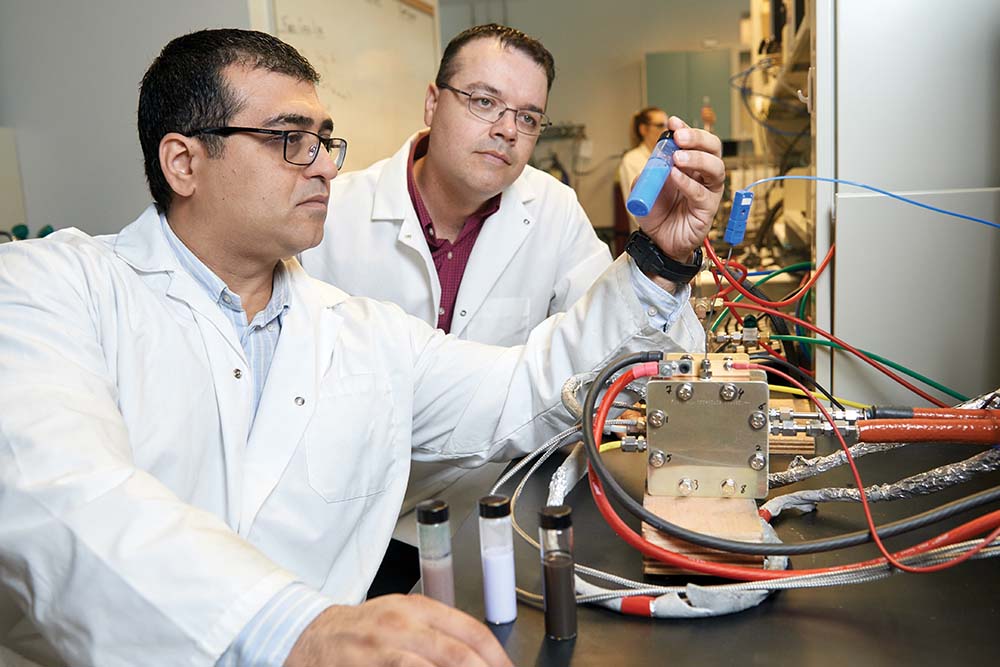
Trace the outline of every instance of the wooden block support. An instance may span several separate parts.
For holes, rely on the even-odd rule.
[[[668,521],[694,531],[728,539],[751,542],[763,542],[763,532],[755,500],[743,498],[706,498],[653,496],[645,494],[644,505],[646,509]],[[764,557],[731,553],[710,549],[668,536],[643,523],[642,532],[644,539],[656,545],[695,558],[712,562],[762,568]],[[644,556],[644,573],[656,575],[692,574],[688,571],[678,569],[656,560]]]

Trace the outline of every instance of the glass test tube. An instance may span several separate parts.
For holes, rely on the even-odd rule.
[[[577,633],[577,613],[575,595],[573,548],[573,533],[570,507],[565,505],[543,507],[539,514],[540,525],[539,534],[543,572],[543,592],[546,635],[551,638],[560,640],[574,638]]]
[[[488,623],[499,624],[508,623],[516,619],[517,614],[513,541],[509,499],[502,495],[491,495],[479,499],[479,524],[480,546],[482,564],[485,619]]]
[[[421,590],[424,595],[454,607],[454,584],[448,504],[441,500],[426,500],[417,505],[417,531],[421,580]]]
[[[679,149],[673,139],[673,130],[667,130],[661,134],[635,184],[630,193],[625,206],[629,212],[638,217],[642,217],[648,215],[668,176],[673,164],[673,153]]]

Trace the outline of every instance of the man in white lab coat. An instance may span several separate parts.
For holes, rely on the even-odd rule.
[[[529,450],[569,422],[557,395],[564,376],[600,365],[621,352],[645,348],[688,349],[699,344],[700,328],[671,293],[678,288],[659,277],[650,282],[626,257],[612,266],[571,310],[535,331],[525,348],[488,347],[448,337],[391,305],[352,296],[307,276],[293,256],[321,240],[329,190],[346,150],[316,94],[316,72],[295,50],[269,35],[241,30],[212,30],[189,34],[170,42],[143,77],[138,126],[154,205],[117,235],[93,238],[72,229],[0,249],[0,643],[43,665],[380,665],[385,664],[510,665],[500,646],[482,625],[465,614],[420,596],[390,596],[360,604],[390,535],[403,496],[411,452],[445,460],[508,456]],[[687,160],[670,180],[646,228],[664,255],[684,258],[704,237],[719,203],[724,176],[718,140],[695,129],[677,134]]]
[[[408,139],[395,155],[364,170],[341,175],[331,186],[331,199],[324,240],[299,258],[308,273],[355,295],[391,301],[429,324],[463,339],[499,345],[524,345],[532,328],[550,316],[568,309],[612,262],[608,248],[597,237],[573,190],[548,174],[527,165],[540,134],[550,122],[544,111],[555,74],[553,56],[540,42],[513,28],[492,24],[473,27],[456,36],[445,49],[435,81],[428,86],[424,110],[425,130]],[[452,507],[454,530],[502,471],[502,462],[471,468],[417,461],[411,469],[409,486],[395,537],[415,546],[414,505],[430,497],[445,499]]]

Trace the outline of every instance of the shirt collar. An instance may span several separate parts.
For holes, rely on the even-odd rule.
[[[165,215],[160,213],[161,226],[164,234],[180,265],[205,291],[208,296],[220,307],[243,313],[242,300],[177,237],[168,223]],[[290,282],[287,269],[283,262],[278,262],[273,275],[272,296],[266,308],[253,319],[267,322],[284,315],[290,305]]]
[[[411,146],[407,164],[407,186],[409,195],[420,224],[429,243],[432,247],[437,243],[433,228],[433,221],[423,202],[415,182],[414,167],[415,161],[425,156],[429,147],[429,129],[417,134],[411,142]],[[499,210],[502,193],[498,194],[485,202],[470,218],[479,220],[483,222]]]

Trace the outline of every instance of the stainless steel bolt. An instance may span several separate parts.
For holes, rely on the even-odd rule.
[[[648,425],[654,428],[661,428],[666,422],[666,416],[664,412],[660,410],[655,410],[649,414],[646,421]]]
[[[650,451],[648,460],[650,465],[655,468],[660,468],[666,463],[666,455],[661,449],[654,449]]]
[[[735,399],[738,392],[736,386],[730,383],[724,383],[720,388],[720,398],[724,401],[731,401]]]
[[[731,496],[735,495],[736,488],[735,479],[727,479],[722,482],[721,488],[723,496]]]
[[[767,417],[762,411],[754,411],[749,418],[749,424],[753,430],[759,430],[763,428],[767,425]]]
[[[689,496],[696,489],[696,484],[689,478],[684,478],[679,481],[678,487],[678,492],[683,496]]]
[[[677,396],[678,400],[682,401],[686,401],[691,399],[693,395],[693,386],[689,383],[682,383],[677,389]]]
[[[756,471],[760,471],[764,468],[766,464],[766,460],[764,456],[761,452],[755,452],[749,459],[748,463],[751,468]]]

